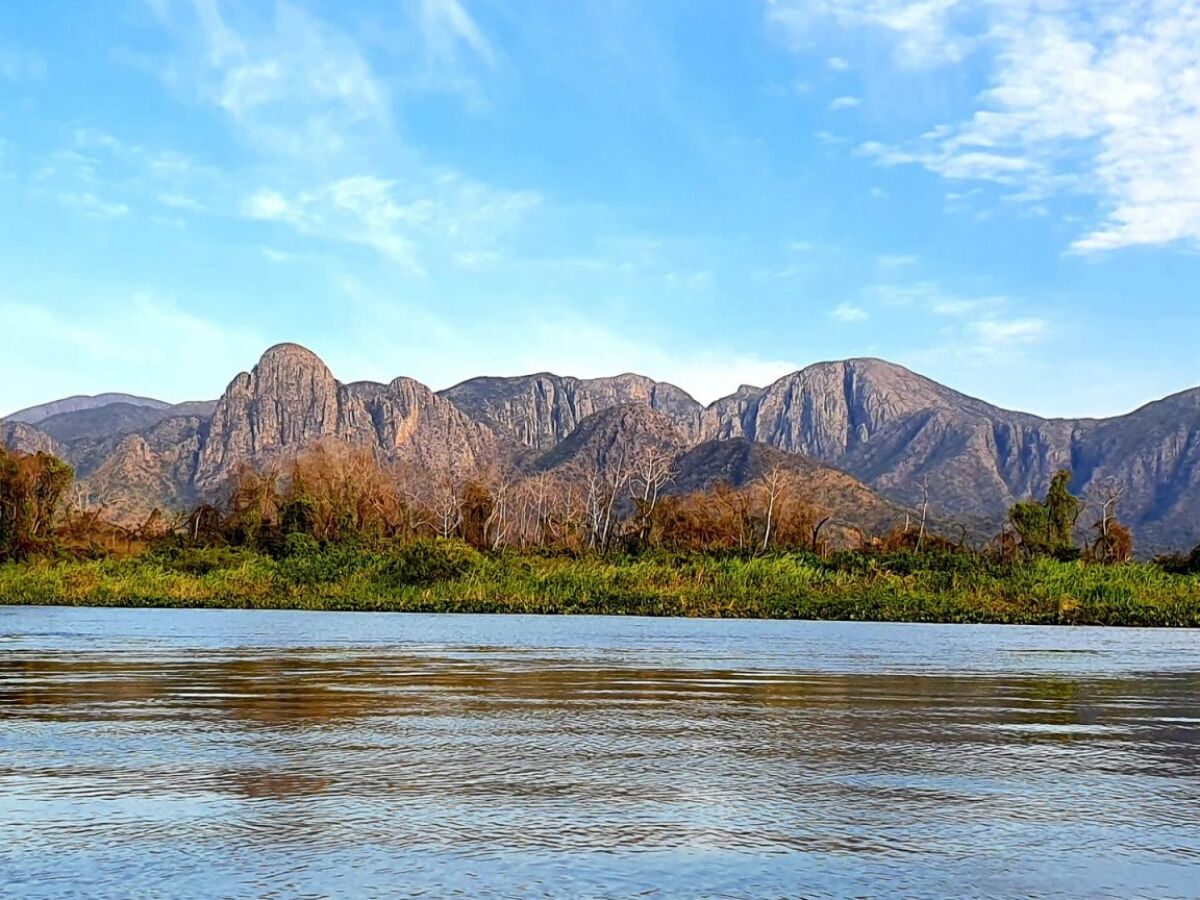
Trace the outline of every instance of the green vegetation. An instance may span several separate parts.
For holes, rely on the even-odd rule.
[[[278,560],[253,550],[223,547],[168,549],[130,558],[0,565],[0,596],[5,603],[461,612],[572,613],[944,622],[1166,626],[1200,626],[1200,575],[1176,575],[1148,563],[1100,566],[1046,559],[1000,562],[946,552],[836,553],[824,558],[800,551],[756,556],[655,553],[607,558],[480,552],[457,540],[425,540],[372,550],[343,544],[322,548],[296,539]]]
[[[171,523],[158,512],[136,529],[120,529],[66,503],[71,470],[47,454],[25,455],[0,453],[0,603],[456,612],[570,613],[988,623],[1200,626],[1200,551],[1147,563],[1131,562],[1131,540],[1115,516],[1116,497],[1104,504],[1094,542],[1080,549],[1073,540],[1083,504],[1069,493],[1070,472],[1058,473],[1045,499],[1017,504],[1010,517],[1012,528],[982,549],[906,526],[881,537],[860,535],[854,549],[835,550],[821,535],[830,514],[806,503],[801,488],[772,471],[759,484],[659,499],[659,484],[635,480],[622,516],[616,487],[568,497],[572,484],[477,479],[461,484],[433,483],[429,493],[397,489],[395,480],[368,458],[317,453],[294,462],[288,472],[242,472],[222,507],[204,505]]]

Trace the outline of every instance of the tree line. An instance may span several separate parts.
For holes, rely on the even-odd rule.
[[[838,513],[814,502],[801,474],[777,465],[742,487],[720,484],[688,493],[677,493],[674,457],[662,450],[625,444],[611,449],[604,459],[533,474],[496,464],[468,472],[432,471],[406,463],[382,463],[369,452],[338,445],[321,445],[290,460],[236,469],[222,498],[173,516],[157,511],[136,528],[121,528],[106,520],[103,508],[88,507],[81,491],[72,491],[73,473],[69,465],[47,453],[26,454],[0,449],[0,561],[64,552],[130,552],[155,542],[244,546],[277,556],[303,546],[394,543],[428,538],[459,539],[481,550],[589,554],[634,553],[648,550],[746,554],[793,550],[825,555],[837,544],[862,552],[952,552],[1012,561],[1042,556],[1109,564],[1133,559],[1133,535],[1118,519],[1120,491],[1107,487],[1087,540],[1077,541],[1085,503],[1070,492],[1071,471],[1056,472],[1044,498],[1015,503],[1000,534],[983,546],[973,546],[964,532],[955,540],[930,530],[927,501],[884,534],[868,534],[839,522]],[[1190,555],[1161,558],[1158,563],[1173,571],[1200,571],[1199,548]]]

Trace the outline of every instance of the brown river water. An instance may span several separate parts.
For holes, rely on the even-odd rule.
[[[0,608],[0,893],[5,896],[220,897],[792,897],[893,896],[1200,897],[1200,633],[1191,631],[552,617]]]

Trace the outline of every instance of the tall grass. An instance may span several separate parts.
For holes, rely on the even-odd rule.
[[[446,612],[582,613],[627,615],[831,619],[888,621],[1167,626],[1200,626],[1200,575],[1172,575],[1146,563],[1104,566],[1043,560],[1004,564],[948,554],[838,555],[826,560],[807,554],[781,554],[752,558],[713,555],[651,556],[607,559],[505,554],[487,556],[457,542],[420,542],[387,550],[304,546],[277,560],[254,552],[227,549],[187,550],[118,560],[48,561],[0,566],[0,603],[129,606],[273,608]]]

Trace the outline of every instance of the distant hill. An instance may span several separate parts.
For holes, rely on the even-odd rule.
[[[84,439],[99,439],[147,430],[165,419],[180,416],[206,418],[210,416],[216,405],[215,401],[186,403],[175,405],[138,405],[121,401],[88,408],[58,413],[48,416],[36,423],[38,429],[63,444]]]
[[[651,448],[661,452],[666,457],[678,457],[690,444],[685,435],[667,415],[651,408],[634,403],[627,403],[603,410],[586,418],[561,442],[533,461],[531,468],[536,471],[567,471],[584,467],[597,467],[602,469],[619,464],[627,458]]]
[[[92,396],[73,396],[20,410],[3,417],[7,421],[36,425],[46,419],[60,414],[93,410],[116,403],[153,409],[166,409],[170,404],[154,399],[119,393],[105,393]]]
[[[709,489],[721,483],[740,489],[761,479],[776,468],[794,475],[793,483],[798,494],[842,528],[856,530],[867,536],[880,536],[904,522],[906,511],[896,504],[889,502],[862,482],[845,472],[819,463],[808,457],[787,453],[763,444],[756,444],[741,438],[722,441],[710,440],[693,447],[676,461],[676,475],[668,493],[682,494]]]

